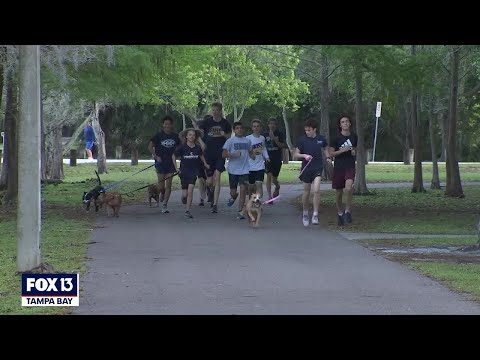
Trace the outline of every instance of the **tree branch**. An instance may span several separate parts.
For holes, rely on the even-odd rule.
[[[310,59],[309,59],[295,55],[286,53],[282,51],[274,49],[266,48],[268,47],[259,46],[261,49],[282,54],[290,57],[299,59],[304,61],[313,63],[319,66],[321,66],[321,64],[314,60]]]
[[[301,69],[297,68],[295,68],[284,65],[275,64],[275,63],[264,60],[261,60],[266,63],[277,67],[281,67],[289,69],[296,71],[298,71],[310,77],[319,82],[323,81],[322,80],[312,75],[311,73]]]
[[[327,75],[326,78],[327,80],[341,65],[342,64],[338,65],[330,72],[331,73]]]

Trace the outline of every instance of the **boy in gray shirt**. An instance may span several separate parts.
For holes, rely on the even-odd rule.
[[[229,159],[227,168],[229,175],[229,182],[231,198],[228,203],[228,206],[232,206],[238,196],[237,188],[240,184],[240,193],[238,219],[246,219],[243,210],[246,194],[246,188],[249,176],[249,158],[254,158],[255,156],[252,151],[251,141],[244,136],[244,129],[241,122],[235,122],[233,128],[235,136],[227,139],[223,147],[223,157]]]

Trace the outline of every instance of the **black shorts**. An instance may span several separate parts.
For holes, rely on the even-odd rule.
[[[204,164],[201,164],[198,171],[198,178],[201,178],[206,179],[207,177],[206,170],[203,165]]]
[[[249,184],[253,185],[257,182],[264,182],[265,170],[258,170],[256,171],[250,171],[249,176]]]
[[[229,174],[229,181],[230,189],[237,189],[238,185],[244,185],[248,183],[249,178],[249,174],[239,175]]]
[[[212,177],[214,174],[215,170],[219,171],[221,173],[225,171],[225,159],[217,156],[218,157],[206,157],[206,159],[205,159],[207,163],[210,167],[209,169],[206,169],[206,173],[207,177]]]
[[[172,159],[168,159],[170,160],[164,160],[160,162],[156,161],[155,162],[155,167],[157,174],[171,174],[175,173],[175,167],[173,163]]]
[[[321,177],[323,170],[324,169],[316,169],[318,170],[312,169],[313,170],[306,169],[299,178],[302,182],[311,184],[312,183],[314,182],[315,178],[320,176]]]
[[[181,186],[182,190],[187,190],[190,184],[191,185],[195,185],[197,177],[193,175],[187,174],[184,175],[180,174]]]
[[[267,174],[271,172],[272,176],[277,178],[279,175],[282,165],[282,161],[272,161],[270,160],[269,162],[265,162],[265,171]]]

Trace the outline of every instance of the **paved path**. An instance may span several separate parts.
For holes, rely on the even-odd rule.
[[[159,209],[140,205],[123,208],[119,219],[106,218],[101,214],[98,219],[99,229],[95,230],[89,252],[88,273],[82,277],[81,305],[73,314],[480,314],[480,305],[448,290],[441,285],[398,264],[377,256],[362,246],[320,226],[305,228],[301,225],[300,212],[287,201],[298,194],[296,185],[290,187],[288,196],[284,191],[282,201],[267,207],[260,229],[249,228],[246,221],[235,219],[236,203],[232,209],[226,206],[227,190],[223,188],[219,214],[210,214],[210,208],[193,207],[194,219],[184,219],[178,191],[173,194],[169,214],[161,214]]]

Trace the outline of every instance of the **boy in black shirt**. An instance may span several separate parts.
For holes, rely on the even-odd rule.
[[[313,207],[312,224],[318,225],[318,212],[320,204],[320,189],[321,177],[323,169],[322,149],[328,161],[330,161],[329,151],[327,141],[324,136],[317,134],[317,121],[310,119],[304,122],[305,135],[298,139],[294,154],[294,158],[298,159],[302,159],[302,172],[299,179],[304,182],[304,191],[302,199],[303,205],[303,213],[302,222],[306,228],[309,224],[309,220],[308,215],[310,192],[312,185],[314,194],[313,203]]]
[[[171,192],[173,176],[176,167],[172,160],[172,156],[176,148],[180,142],[178,134],[173,131],[173,118],[167,115],[162,119],[163,129],[152,137],[149,143],[148,148],[155,160],[155,166],[157,173],[158,182],[160,190],[160,202],[163,203],[162,208],[162,213],[169,213],[167,206]]]
[[[352,222],[351,210],[353,190],[353,185],[355,178],[356,156],[356,150],[358,139],[357,135],[350,131],[352,124],[350,116],[341,116],[338,121],[339,132],[331,143],[330,152],[331,156],[335,157],[334,165],[334,169],[332,181],[332,188],[336,190],[336,203],[338,215],[338,226],[343,226],[345,222],[350,223]],[[345,211],[342,210],[342,199],[345,193],[346,201]]]

